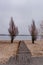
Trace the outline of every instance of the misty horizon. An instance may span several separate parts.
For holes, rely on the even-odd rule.
[[[34,20],[37,28],[39,31],[40,27],[40,24],[43,19],[43,0],[21,0],[23,1],[19,0],[6,0],[8,1],[4,0],[0,0],[0,34],[9,34],[8,30],[10,21],[10,18],[13,17],[14,22],[17,27],[18,27],[19,33],[19,34],[23,34],[30,35],[28,28],[29,30],[29,26],[31,26],[32,20]]]

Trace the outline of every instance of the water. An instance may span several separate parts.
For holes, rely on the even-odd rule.
[[[13,39],[16,40],[31,40],[31,36],[17,36]],[[0,36],[0,40],[10,40],[11,39],[10,36]],[[40,40],[40,36],[38,36],[37,40]]]
[[[31,40],[31,36],[17,36],[16,35],[15,40]],[[0,36],[0,40],[10,40],[11,39],[10,36]]]

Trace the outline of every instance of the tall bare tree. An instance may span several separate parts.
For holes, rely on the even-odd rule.
[[[11,21],[10,22],[8,31],[9,31],[11,38],[11,42],[12,44],[14,39],[18,33],[18,29],[15,25],[13,19],[13,17],[11,17]]]
[[[38,31],[37,31],[34,20],[33,20],[30,28],[29,31],[32,37],[32,42],[34,45],[34,42],[37,38]]]
[[[41,39],[43,39],[43,21],[41,21],[40,26],[40,31]]]

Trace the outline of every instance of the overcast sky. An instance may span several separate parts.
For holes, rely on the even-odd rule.
[[[19,34],[29,34],[28,29],[28,28],[32,22],[32,19],[34,19],[37,27],[39,28],[39,26],[42,19],[43,21],[43,0],[0,0],[0,33],[5,33],[3,34],[7,33],[6,34],[8,33],[8,29],[11,16],[12,16],[15,24],[18,28],[19,30]]]

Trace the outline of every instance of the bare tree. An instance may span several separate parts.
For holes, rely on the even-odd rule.
[[[12,17],[11,16],[11,21],[10,22],[8,31],[9,31],[11,38],[11,42],[12,44],[14,39],[18,33],[18,29],[15,25]]]
[[[43,21],[41,21],[40,26],[40,31],[41,39],[43,39]]]
[[[33,20],[30,28],[29,31],[32,37],[32,42],[34,45],[34,42],[37,38],[38,31],[37,31],[34,20]]]

